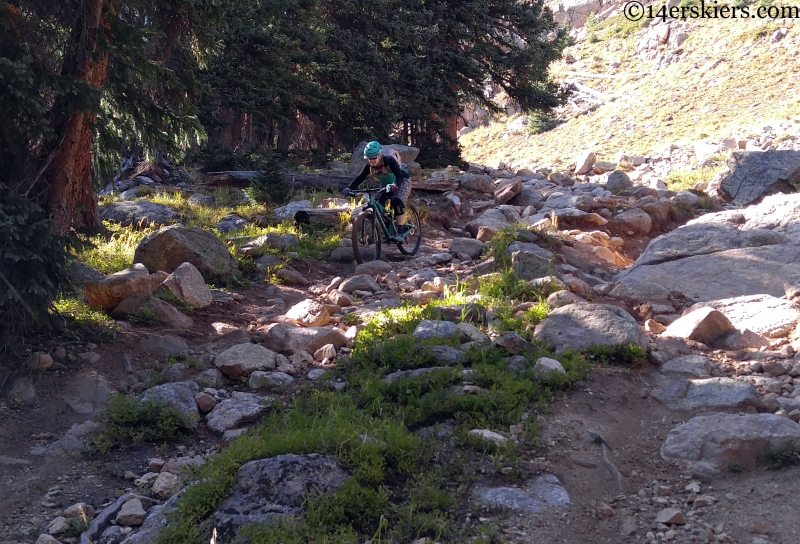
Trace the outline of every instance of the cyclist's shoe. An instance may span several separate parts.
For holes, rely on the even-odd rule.
[[[413,230],[413,226],[410,222],[405,224],[397,226],[397,235],[391,238],[393,242],[404,242],[406,236]]]

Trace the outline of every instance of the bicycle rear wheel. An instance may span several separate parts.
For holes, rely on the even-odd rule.
[[[422,225],[416,208],[412,204],[407,204],[405,208],[406,224],[411,224],[412,228],[411,232],[404,237],[404,241],[397,244],[399,249],[402,254],[412,256],[416,254],[420,248],[422,237]]]
[[[373,212],[365,211],[358,215],[354,221],[351,234],[353,252],[356,262],[361,264],[367,261],[379,260],[381,252],[381,235],[380,228],[376,223]]]

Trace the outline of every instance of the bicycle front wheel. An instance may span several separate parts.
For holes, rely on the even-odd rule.
[[[420,248],[422,237],[422,225],[416,208],[412,204],[407,204],[405,212],[406,216],[406,225],[411,224],[411,231],[404,237],[404,241],[397,244],[401,253],[405,255],[412,256],[416,254]]]
[[[352,245],[354,257],[357,263],[361,264],[367,261],[379,260],[381,252],[381,234],[373,213],[369,211],[364,211],[358,215],[354,221],[351,234],[352,240]]]

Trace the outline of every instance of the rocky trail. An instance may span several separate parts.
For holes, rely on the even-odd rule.
[[[532,338],[552,346],[557,357],[569,350],[634,345],[647,350],[647,363],[631,368],[597,361],[588,374],[533,417],[540,429],[536,448],[521,447],[517,464],[494,471],[478,466],[458,512],[459,525],[494,527],[505,542],[637,542],[797,543],[800,539],[798,461],[800,457],[800,368],[796,298],[800,288],[800,194],[783,194],[780,169],[796,159],[791,151],[764,175],[722,181],[747,194],[747,206],[635,184],[619,165],[598,164],[589,153],[566,172],[509,171],[473,166],[466,173],[453,168],[434,173],[433,179],[450,181],[452,190],[441,196],[419,193],[414,197],[428,208],[422,248],[414,258],[389,250],[383,260],[355,265],[347,240],[327,259],[303,259],[281,270],[282,284],[253,282],[245,288],[218,291],[205,286],[237,266],[226,247],[213,233],[172,225],[155,232],[140,243],[133,268],[109,276],[87,275],[84,290],[90,303],[111,313],[123,327],[113,341],[57,343],[26,361],[32,376],[16,376],[7,383],[0,418],[0,544],[151,543],[190,479],[185,469],[206,464],[268,412],[273,402],[289,402],[302,387],[319,382],[331,391],[348,390],[348,380],[331,370],[349,354],[363,323],[383,309],[442,298],[447,290],[493,272],[505,258],[516,276],[535,286],[555,281],[561,288],[546,299],[552,311],[533,328]],[[334,489],[348,476],[331,456],[312,454],[279,456],[252,462],[239,470],[239,495],[226,498],[211,521],[227,537],[243,525],[264,516],[299,512],[305,502],[305,486]],[[177,446],[134,445],[102,456],[83,455],[85,445],[115,394],[164,402],[191,416],[196,425],[189,440]],[[550,358],[525,359],[534,344],[516,332],[493,329],[493,312],[470,324],[465,311],[478,297],[416,325],[416,339],[461,337],[459,348],[437,345],[434,367],[399,371],[384,378],[387,383],[460,364],[471,344],[501,350],[509,363],[564,373],[561,363]],[[258,248],[291,251],[294,235],[267,235],[244,246],[265,274],[275,256]],[[521,425],[470,431],[498,445],[521,441]],[[485,248],[498,233],[512,233],[505,255],[486,258]],[[127,321],[146,307],[161,320],[155,327]],[[459,394],[484,394],[465,373]],[[166,288],[182,303],[170,304],[151,295]],[[520,303],[513,315],[525,315],[531,303]],[[179,311],[183,303],[196,308],[191,317]],[[135,213],[155,213],[141,203]],[[430,432],[448,433],[445,422]]]

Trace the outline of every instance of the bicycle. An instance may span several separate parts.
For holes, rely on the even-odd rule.
[[[412,256],[418,252],[422,238],[422,230],[418,212],[412,204],[405,204],[407,219],[405,225],[410,228],[403,234],[398,234],[393,209],[382,206],[372,194],[387,190],[383,188],[376,189],[359,189],[352,193],[363,193],[367,198],[367,202],[355,218],[351,234],[353,251],[355,259],[359,264],[367,261],[380,259],[382,242],[396,244],[399,250],[403,255]]]

